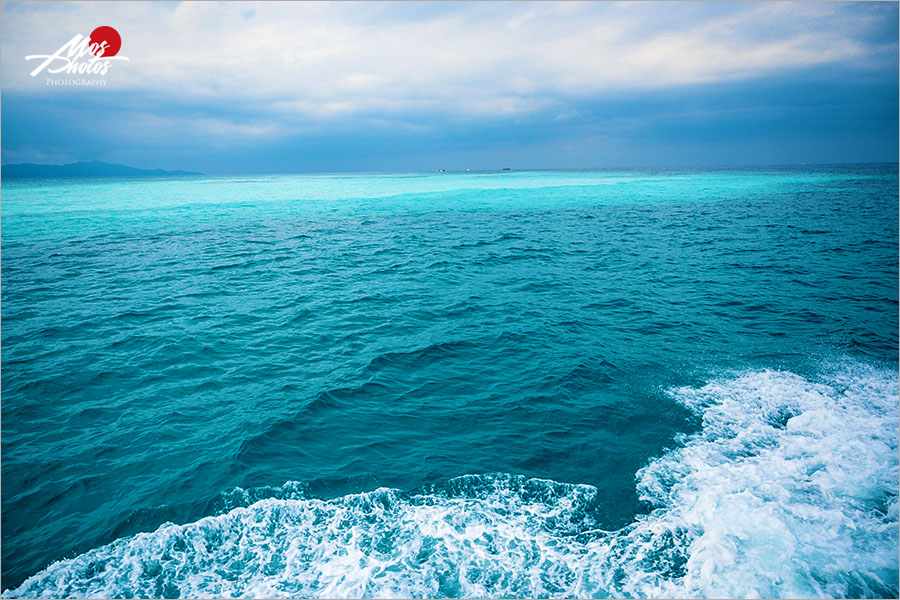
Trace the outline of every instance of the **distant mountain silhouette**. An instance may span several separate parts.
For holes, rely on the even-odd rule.
[[[153,177],[201,175],[201,173],[178,170],[170,171],[159,169],[150,170],[96,161],[59,165],[47,165],[27,163],[2,165],[2,170],[0,174],[4,178],[42,178],[117,177]]]

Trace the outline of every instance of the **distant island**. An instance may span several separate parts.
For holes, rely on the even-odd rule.
[[[113,164],[96,161],[90,161],[59,165],[52,165],[27,163],[2,165],[2,178],[81,178],[104,177],[156,177],[201,175],[201,173],[178,170],[170,171],[159,169],[143,169],[117,164]]]

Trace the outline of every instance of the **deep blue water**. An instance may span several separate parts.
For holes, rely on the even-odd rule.
[[[526,596],[877,596],[898,596],[898,166],[861,166],[667,171],[225,177],[171,179],[3,181],[2,192],[2,586],[5,596]]]

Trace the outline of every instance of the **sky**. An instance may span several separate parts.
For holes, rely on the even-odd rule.
[[[57,164],[93,159],[145,168],[184,169],[211,174],[492,169],[666,167],[898,161],[898,3],[872,2],[311,2],[85,2],[3,2],[0,23],[0,141],[3,164],[26,162]],[[99,26],[113,27],[121,35],[121,49],[105,75],[29,74],[42,62],[25,56],[54,53],[77,34],[88,36]],[[48,82],[87,79],[104,85],[57,85]]]

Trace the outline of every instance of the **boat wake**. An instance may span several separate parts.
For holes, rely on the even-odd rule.
[[[596,527],[597,488],[503,474],[471,475],[412,492],[384,489],[327,500],[305,497],[269,498],[185,525],[169,524],[54,563],[2,597],[874,597],[898,596],[898,373],[861,364],[846,364],[813,381],[787,371],[751,371],[720,378],[700,387],[669,390],[670,396],[695,412],[702,425],[696,433],[681,437],[678,447],[653,460],[636,474],[638,494],[652,508],[618,531],[604,531]]]

